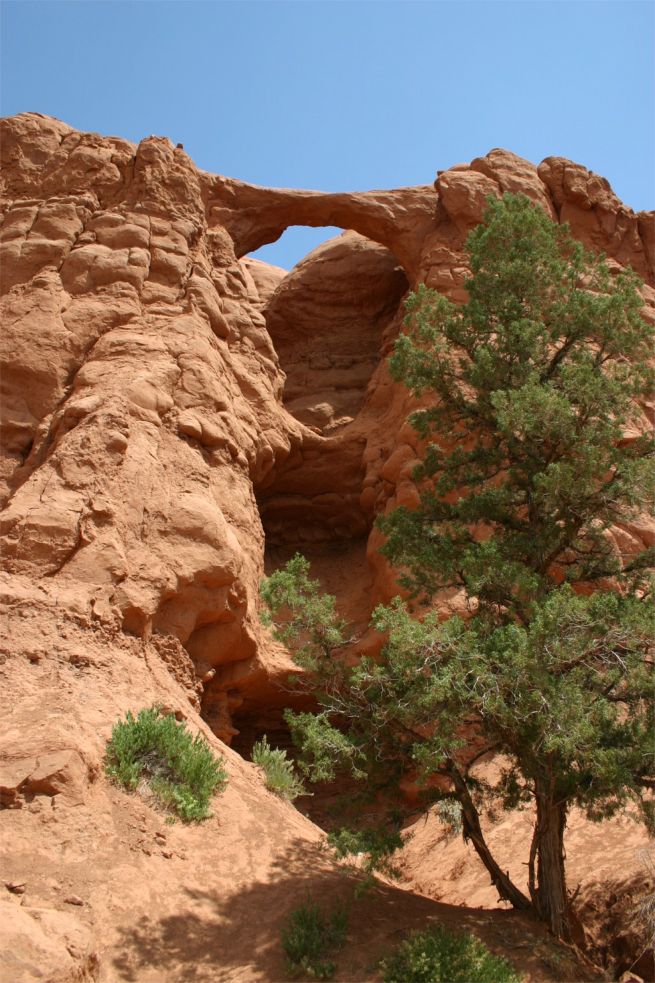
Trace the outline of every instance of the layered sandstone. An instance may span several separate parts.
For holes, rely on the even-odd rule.
[[[465,298],[464,236],[482,217],[487,195],[521,190],[589,245],[642,275],[647,316],[655,317],[655,216],[623,207],[605,180],[562,158],[549,158],[538,167],[502,149],[439,173],[434,186],[349,194],[267,189],[199,171],[183,150],[154,135],[138,144],[79,132],[56,120],[30,113],[3,121],[1,215],[2,305],[0,531],[4,570],[0,585],[6,660],[1,670],[14,696],[4,723],[7,767],[0,784],[21,844],[40,834],[51,803],[101,811],[98,835],[110,835],[111,796],[102,777],[102,749],[118,713],[160,701],[224,742],[289,700],[284,684],[290,661],[259,624],[258,590],[267,551],[270,565],[298,547],[315,558],[355,622],[364,626],[373,605],[396,591],[394,574],[379,556],[375,514],[416,497],[411,475],[418,456],[405,393],[391,382],[384,362],[402,319],[402,298],[421,281],[459,302]],[[289,274],[245,256],[296,224],[341,226],[347,233],[318,248]],[[621,530],[627,552],[654,537],[646,519]],[[312,843],[315,828],[307,823],[297,835]],[[57,843],[56,825],[47,825],[47,836]]]

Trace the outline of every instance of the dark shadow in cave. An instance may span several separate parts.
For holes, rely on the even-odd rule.
[[[360,539],[369,533],[373,517],[360,504],[364,471],[363,453],[374,418],[366,412],[367,385],[399,329],[401,304],[408,288],[407,277],[391,252],[385,247],[350,231],[316,248],[279,283],[264,309],[268,330],[286,376],[283,398],[286,409],[307,428],[286,460],[280,462],[255,489],[268,547],[289,544],[301,545]]]
[[[268,330],[286,377],[283,399],[285,407],[305,428],[297,432],[290,456],[280,461],[255,489],[266,540],[265,566],[267,574],[280,567],[297,551],[307,556],[324,590],[336,595],[340,612],[362,634],[366,629],[372,604],[373,583],[365,551],[374,515],[362,505],[364,450],[376,418],[365,408],[369,381],[399,330],[402,301],[409,287],[407,278],[394,255],[385,247],[353,232],[347,232],[318,246],[281,280],[263,310]],[[288,730],[282,716],[284,705],[307,709],[314,707],[311,697],[292,691],[265,705],[248,698],[231,713],[237,733],[231,746],[249,761],[253,742],[266,733],[272,746],[292,751]]]
[[[323,589],[336,597],[338,609],[351,627],[354,637],[362,637],[367,628],[373,587],[371,571],[366,560],[366,537],[354,540],[338,540],[334,542],[268,545],[265,558],[265,572],[269,574],[280,568],[297,552],[302,552],[310,562],[312,576],[319,580]],[[309,794],[294,800],[294,806],[324,830],[329,831],[346,825],[355,826],[362,821],[375,825],[389,812],[390,802],[376,796],[372,800],[365,785],[345,773],[338,776],[335,781],[306,785]],[[234,727],[239,731],[230,746],[246,760],[251,761],[253,744],[266,735],[270,747],[284,750],[291,761],[296,761],[297,751],[293,744],[282,705],[261,707],[246,703],[233,714]],[[295,710],[313,711],[318,708],[313,697],[299,687],[289,687],[284,703]]]

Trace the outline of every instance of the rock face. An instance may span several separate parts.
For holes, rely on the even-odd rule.
[[[25,113],[3,123],[2,271],[3,337],[2,449],[3,509],[0,529],[6,570],[14,582],[37,581],[55,604],[72,594],[79,613],[147,641],[153,637],[175,640],[191,657],[204,692],[205,717],[219,736],[230,739],[232,711],[267,672],[267,643],[257,624],[257,594],[264,553],[263,521],[270,546],[355,541],[369,534],[375,513],[400,501],[412,501],[416,440],[404,421],[407,398],[390,384],[383,359],[399,326],[398,307],[407,289],[422,280],[456,300],[464,298],[463,236],[481,218],[487,194],[522,190],[582,238],[652,280],[652,215],[636,215],[621,205],[605,180],[557,157],[536,166],[502,150],[440,173],[434,186],[350,195],[268,190],[198,171],[184,151],[155,136],[134,147],[123,140],[79,133],[56,120]],[[299,224],[340,224],[350,231],[312,252],[290,275],[241,255]],[[374,532],[368,553],[378,574],[375,593],[384,597],[394,590],[393,575],[376,556]]]
[[[2,272],[0,532],[4,569],[0,586],[7,659],[2,671],[15,687],[11,711],[3,722],[8,765],[0,787],[4,803],[22,813],[19,836],[27,835],[27,807],[36,802],[88,803],[96,793],[102,749],[118,712],[160,701],[229,744],[240,723],[284,703],[288,659],[259,625],[257,597],[266,551],[316,550],[355,618],[364,624],[373,605],[395,592],[394,574],[379,557],[373,519],[379,511],[414,500],[415,435],[406,422],[408,397],[390,381],[384,361],[401,323],[403,295],[421,281],[459,302],[465,298],[464,238],[483,215],[486,195],[521,190],[588,244],[644,277],[648,317],[655,311],[655,215],[624,208],[605,180],[562,158],[548,158],[538,167],[502,149],[439,173],[434,186],[349,194],[267,189],[199,171],[183,150],[156,136],[138,144],[79,132],[54,119],[30,113],[2,121],[1,258]],[[244,255],[298,224],[341,226],[346,233],[315,250],[289,274]],[[622,530],[637,546],[654,532],[646,522]]]
[[[267,329],[286,375],[283,404],[294,417],[320,434],[329,434],[353,422],[364,402],[367,385],[380,361],[384,330],[390,325],[397,330],[394,320],[400,301],[408,288],[407,278],[390,251],[351,231],[314,249],[281,283],[266,306]]]

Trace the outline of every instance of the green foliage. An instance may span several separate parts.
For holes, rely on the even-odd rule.
[[[106,750],[105,767],[110,778],[127,789],[134,791],[142,780],[163,806],[187,821],[198,821],[210,817],[209,805],[211,796],[224,787],[227,776],[222,763],[215,757],[206,741],[198,735],[194,738],[173,715],[162,715],[158,707],[140,710],[136,718],[129,711],[125,720],[115,724]]]
[[[336,613],[335,597],[321,593],[319,581],[309,579],[309,562],[297,553],[285,566],[264,580],[261,587],[261,594],[268,612],[282,613],[282,620],[275,622],[275,635],[281,642],[293,642],[295,659],[299,665],[310,670],[316,669],[316,660],[320,657],[327,657],[347,641],[344,632],[345,624]],[[264,622],[272,620],[265,614]]]
[[[375,611],[374,626],[389,635],[384,661],[375,668],[371,689],[371,703],[382,702],[392,733],[408,728],[411,758],[427,778],[461,745],[460,729],[465,720],[477,717],[488,744],[509,756],[509,764],[493,792],[508,809],[528,800],[547,768],[556,799],[581,805],[592,819],[613,814],[630,797],[641,800],[639,779],[652,769],[652,668],[643,656],[655,634],[655,611],[638,597],[599,592],[591,597],[576,596],[568,585],[562,585],[536,607],[527,627],[517,623],[490,628],[484,620],[453,618],[440,626],[431,616],[419,624],[400,603]],[[419,734],[431,724],[434,732],[427,738]]]
[[[343,946],[348,920],[347,910],[341,908],[329,913],[323,911],[314,903],[308,900],[307,903],[293,910],[289,919],[281,933],[282,945],[287,957],[289,971],[294,975],[302,974],[318,980],[330,980],[337,968],[331,956]]]
[[[297,776],[292,762],[287,757],[286,751],[279,749],[273,749],[269,745],[265,734],[262,739],[253,745],[252,754],[252,759],[254,763],[262,768],[265,774],[267,787],[283,798],[291,801],[300,796],[307,794],[306,790]]]
[[[349,769],[355,778],[366,778],[366,773],[361,766],[365,756],[355,739],[332,724],[329,711],[316,714],[310,713],[297,713],[287,709],[284,714],[294,745],[301,750],[299,766],[304,775],[313,782],[334,780],[339,769]],[[330,662],[326,667],[326,674],[335,677],[343,672],[343,666]],[[323,674],[323,663],[315,665],[315,677],[317,687],[321,686]],[[323,697],[327,702],[328,698],[325,693]]]
[[[388,538],[382,552],[405,570],[404,583],[418,595],[449,586],[462,587],[492,616],[529,618],[532,604],[551,589],[554,563],[571,582],[637,575],[647,557],[625,564],[605,530],[647,505],[652,492],[652,436],[625,442],[622,433],[640,418],[636,400],[651,391],[654,373],[647,367],[653,350],[653,331],[642,317],[638,278],[630,271],[613,276],[603,258],[588,252],[525,197],[506,195],[501,201],[490,200],[485,222],[472,232],[466,244],[473,276],[466,282],[470,300],[460,308],[423,285],[408,301],[407,333],[399,338],[390,364],[392,375],[417,395],[432,394],[429,406],[412,414],[412,425],[429,444],[415,476],[422,491],[420,505],[414,512],[401,507],[378,522]]]
[[[438,800],[437,807],[437,812],[440,820],[445,825],[450,836],[454,836],[461,833],[463,829],[462,812],[461,804],[456,800],[452,798]]]
[[[519,983],[519,979],[508,962],[491,954],[485,945],[471,933],[453,933],[440,926],[435,928],[413,934],[399,946],[395,953],[381,964],[384,983]]]
[[[393,854],[403,846],[403,841],[398,830],[381,827],[356,830],[345,827],[328,833],[328,843],[335,851],[338,858],[342,859],[349,856],[358,855],[364,855],[364,870],[371,873],[375,871],[379,871],[392,876],[396,873],[391,860]]]
[[[655,832],[654,809],[643,788],[653,787],[652,723],[653,667],[647,655],[655,637],[651,550],[625,557],[608,534],[611,526],[644,509],[652,496],[652,437],[624,439],[626,428],[639,425],[637,405],[654,381],[647,366],[654,333],[640,315],[639,281],[631,271],[613,276],[603,259],[589,253],[521,195],[491,201],[484,223],[469,236],[469,302],[460,308],[423,286],[408,301],[407,333],[397,339],[391,373],[424,401],[410,419],[423,442],[423,460],[414,473],[421,497],[417,509],[398,508],[378,521],[387,538],[382,552],[404,572],[401,580],[417,600],[427,600],[440,588],[459,588],[466,598],[469,616],[445,621],[397,600],[374,611],[371,625],[388,638],[380,659],[351,660],[343,650],[348,638],[331,597],[322,598],[305,560],[298,556],[266,582],[262,593],[274,614],[283,606],[283,637],[300,651],[320,713],[288,716],[293,736],[303,751],[303,769],[310,778],[330,778],[344,765],[371,784],[396,781],[409,770],[425,785],[427,804],[434,775],[450,780],[450,794],[459,802],[463,836],[472,842],[502,897],[519,907],[533,907],[556,934],[567,934],[563,836],[569,807],[579,805],[593,821],[610,816],[632,799]],[[516,888],[491,855],[480,826],[479,809],[536,805],[534,836],[528,862],[529,898]],[[499,752],[506,764],[494,785],[474,778],[459,751],[473,736],[480,753]]]

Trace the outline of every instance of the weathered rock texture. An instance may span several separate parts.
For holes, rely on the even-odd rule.
[[[482,219],[486,195],[521,190],[585,242],[644,276],[647,316],[655,312],[654,213],[635,213],[621,204],[605,180],[566,160],[550,157],[538,167],[502,149],[440,173],[434,186],[350,194],[267,189],[199,171],[182,149],[154,135],[136,146],[124,140],[81,133],[54,119],[29,112],[2,123],[2,305],[0,531],[4,569],[0,592],[6,641],[5,682],[14,686],[4,721],[7,769],[0,784],[22,842],[58,820],[49,803],[105,810],[97,832],[110,836],[110,793],[98,790],[102,749],[118,713],[160,701],[228,743],[239,725],[284,704],[288,659],[258,624],[258,591],[266,551],[314,550],[361,625],[375,603],[395,593],[394,574],[379,556],[373,518],[381,510],[416,500],[411,476],[417,457],[416,437],[406,421],[408,398],[389,378],[384,361],[401,321],[401,302],[406,290],[423,281],[457,301],[465,299],[463,243],[468,230]],[[244,256],[296,224],[341,226],[347,233],[315,250],[289,274]],[[622,529],[623,542],[637,547],[654,534],[646,521]],[[80,940],[71,943],[77,953],[88,951]]]

